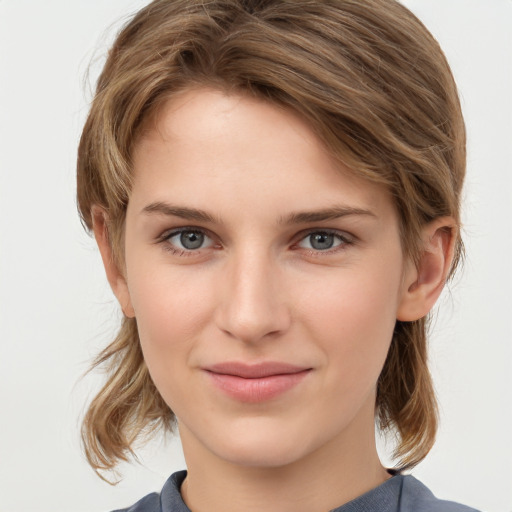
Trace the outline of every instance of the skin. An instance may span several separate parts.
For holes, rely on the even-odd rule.
[[[413,320],[427,314],[441,291],[452,255],[451,219],[439,219],[424,229],[424,254],[418,268],[405,260],[400,242],[398,218],[389,194],[383,188],[360,179],[331,159],[307,124],[293,113],[258,100],[208,89],[192,89],[170,100],[138,142],[134,152],[134,181],[126,215],[124,269],[115,268],[106,232],[106,216],[99,206],[93,209],[94,228],[110,282],[126,316],[136,316],[144,358],[158,390],[177,416],[188,472],[181,494],[193,511],[323,511],[333,509],[389,479],[378,458],[375,445],[374,410],[377,380],[385,361],[396,319]],[[306,376],[285,392],[264,401],[246,402],[231,397],[215,386],[205,368],[230,360],[250,364],[273,360],[307,368]],[[185,249],[179,229],[192,230],[198,249]],[[317,249],[314,234],[328,241],[333,247]],[[299,213],[322,212],[314,217]]]

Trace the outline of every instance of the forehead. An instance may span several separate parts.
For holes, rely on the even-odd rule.
[[[204,204],[224,210],[241,207],[254,203],[271,207],[274,214],[280,209],[298,209],[319,208],[322,204],[344,202],[354,207],[372,206],[376,208],[390,208],[391,198],[384,188],[363,179],[331,156],[322,142],[305,120],[296,113],[268,102],[239,94],[228,94],[214,89],[189,89],[165,103],[141,136],[134,148],[134,184],[131,201],[145,196],[156,201],[177,200],[184,198],[194,206],[204,208]]]

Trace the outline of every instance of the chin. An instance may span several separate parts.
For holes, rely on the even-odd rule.
[[[241,467],[264,468],[275,468],[287,466],[307,456],[314,448],[306,433],[300,436],[290,435],[290,431],[285,429],[281,432],[275,427],[271,429],[263,428],[260,424],[260,428],[246,428],[239,432],[224,433],[222,441],[216,440],[212,443],[215,447],[212,451],[216,452],[217,456],[230,463]]]
[[[291,452],[287,449],[273,447],[237,446],[231,445],[225,453],[219,454],[223,459],[232,464],[237,466],[250,468],[261,469],[279,468],[290,465],[300,459],[303,454],[299,453]]]

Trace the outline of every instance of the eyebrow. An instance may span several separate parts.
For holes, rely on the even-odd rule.
[[[332,220],[348,216],[366,216],[377,217],[372,211],[360,208],[344,206],[336,206],[318,210],[298,212],[293,212],[278,220],[278,224],[283,225],[303,224],[308,223]],[[208,223],[220,223],[219,219],[204,210],[174,205],[160,201],[149,204],[142,209],[142,213],[150,214],[154,213],[177,217],[187,220]]]
[[[378,217],[372,211],[360,208],[345,206],[335,206],[333,207],[314,211],[294,212],[280,219],[278,223],[287,225],[296,224],[300,224],[332,220],[348,216],[365,216]]]
[[[214,223],[219,221],[214,216],[203,210],[173,205],[163,202],[154,202],[143,208],[142,213],[150,214],[154,213],[183,218],[184,219],[193,221]]]

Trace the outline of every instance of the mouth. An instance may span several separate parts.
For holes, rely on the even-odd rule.
[[[266,362],[255,364],[249,364],[237,362],[226,362],[207,367],[203,369],[214,386],[229,397],[238,401],[248,403],[255,403],[270,400],[283,394],[295,387],[311,372],[312,368],[303,367],[279,362]]]

